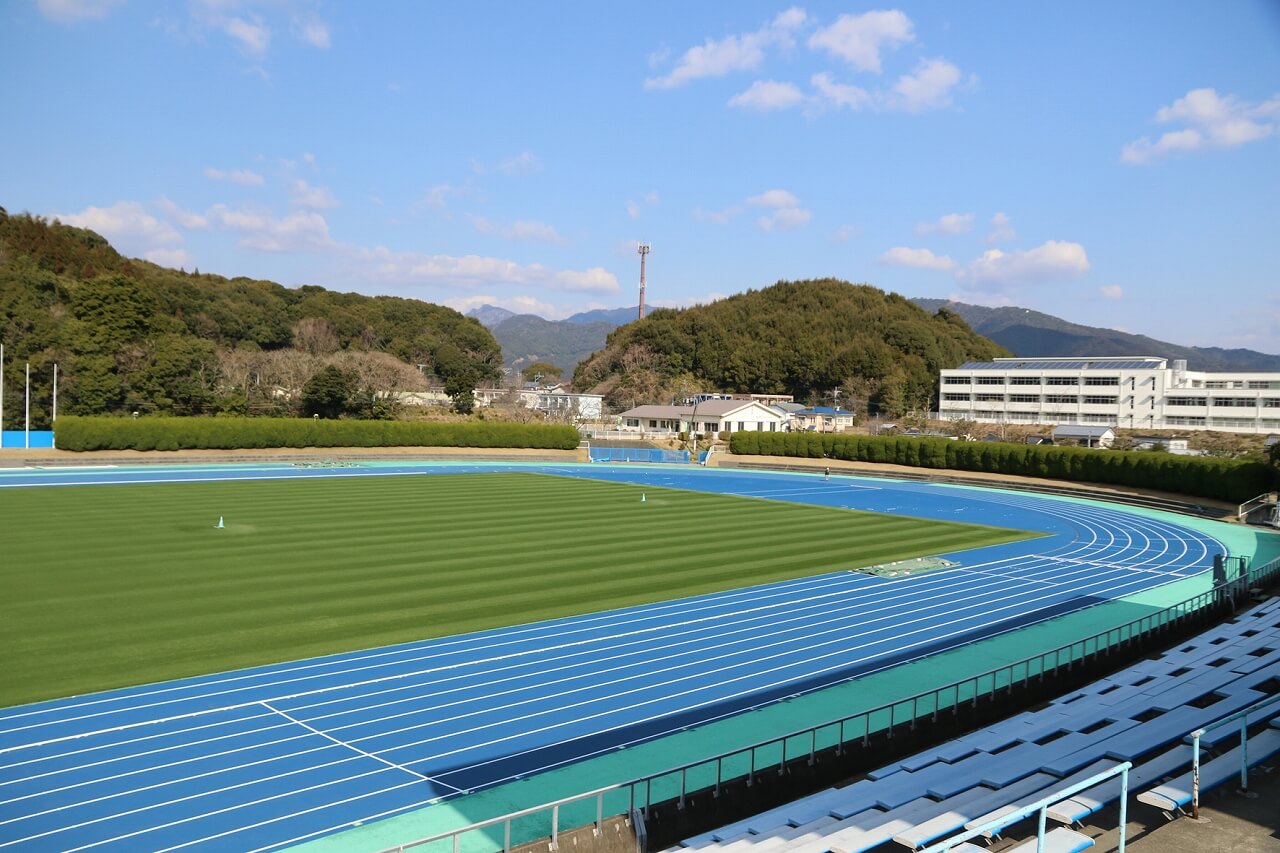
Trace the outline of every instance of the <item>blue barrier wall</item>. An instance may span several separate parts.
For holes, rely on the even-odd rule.
[[[27,447],[25,430],[6,430],[0,433],[0,448],[22,448]],[[31,430],[29,434],[29,448],[54,448],[54,432],[47,430]]]
[[[589,453],[592,462],[629,462],[688,464],[691,458],[689,451],[678,451],[644,448],[591,447]]]

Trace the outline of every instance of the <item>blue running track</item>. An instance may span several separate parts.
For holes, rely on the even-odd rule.
[[[0,472],[0,488],[245,478],[428,475],[435,472],[533,471],[1036,530],[1043,538],[942,556],[961,565],[923,575],[886,579],[846,571],[675,601],[90,695],[0,710],[0,851],[267,850],[451,798],[812,690],[1205,571],[1222,543],[1174,522],[1116,509],[1020,494],[862,478],[655,467],[389,464],[357,468],[303,469],[276,465]]]

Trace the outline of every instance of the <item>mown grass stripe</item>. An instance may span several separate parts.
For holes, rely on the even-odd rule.
[[[411,477],[150,484],[0,491],[0,516],[6,519],[5,557],[0,574],[8,594],[0,600],[0,644],[7,650],[0,704],[9,704],[664,600],[1024,538],[1022,532],[645,486],[530,474],[459,474]],[[220,515],[228,528],[213,529]]]

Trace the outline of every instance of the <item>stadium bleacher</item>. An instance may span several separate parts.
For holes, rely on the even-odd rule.
[[[1046,834],[1044,850],[1072,853],[1093,846],[1093,840],[1072,827],[1120,799],[1122,783],[1118,775],[1052,803],[1054,794],[1092,784],[1093,776],[1124,761],[1132,762],[1127,784],[1138,800],[1174,817],[1192,800],[1190,733],[1247,710],[1247,762],[1252,767],[1280,752],[1280,703],[1270,699],[1280,693],[1280,598],[1272,598],[1178,647],[1060,697],[1038,710],[1025,712],[875,770],[850,785],[829,789],[683,841],[677,850],[824,853],[866,851],[893,842],[912,850],[1004,820],[1015,823],[1030,805],[1048,801],[1047,818],[1063,825]],[[1240,726],[1234,723],[1205,731],[1201,737],[1200,787],[1203,792],[1239,777],[1241,763]],[[984,849],[964,842],[950,849],[959,851]],[[1035,837],[1012,850],[1035,850]],[[982,833],[997,838],[1004,826]]]

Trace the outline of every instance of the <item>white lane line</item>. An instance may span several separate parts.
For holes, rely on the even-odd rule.
[[[467,793],[467,791],[445,783],[379,756],[369,753],[349,742],[341,740],[298,719],[264,701],[260,704],[269,710],[317,735],[328,740],[337,745],[379,762],[387,766],[404,772],[434,784],[439,784],[459,793]]]

